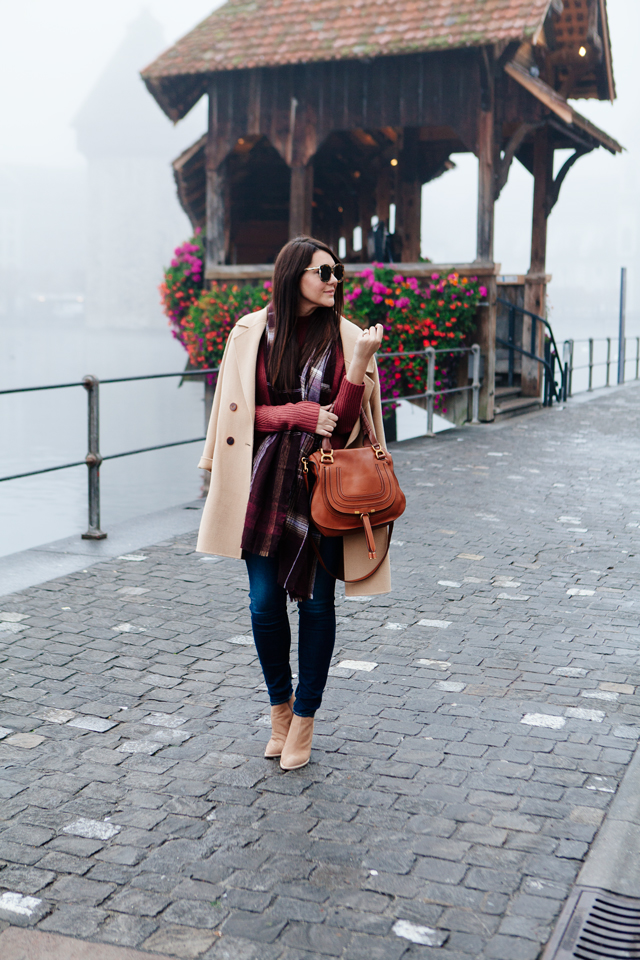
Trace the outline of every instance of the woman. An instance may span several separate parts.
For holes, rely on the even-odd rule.
[[[212,471],[210,489],[203,513],[197,549],[202,552],[245,559],[248,569],[253,636],[270,698],[272,733],[264,755],[279,759],[282,770],[296,769],[309,763],[315,713],[320,705],[335,643],[334,578],[327,570],[352,580],[371,572],[364,533],[342,538],[323,538],[310,524],[308,495],[303,481],[301,459],[318,448],[326,436],[335,448],[362,444],[361,406],[372,423],[380,443],[384,443],[379,384],[374,356],[382,341],[382,325],[364,331],[341,316],[343,266],[327,245],[303,236],[284,245],[274,267],[272,304],[239,320],[231,333],[221,363],[204,452],[199,467]],[[290,630],[287,612],[287,594],[299,604],[299,683],[293,696],[290,660]],[[390,591],[388,557],[372,577],[357,584],[346,584],[347,595],[373,595]],[[375,530],[379,550],[385,552],[387,528]],[[327,569],[316,561],[313,539]]]

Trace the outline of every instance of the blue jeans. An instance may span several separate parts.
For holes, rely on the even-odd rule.
[[[287,592],[277,583],[278,559],[244,552],[250,583],[250,608],[254,640],[272,705],[288,702],[293,692],[290,659],[291,635],[287,611]],[[312,599],[298,601],[299,619],[298,656],[299,668],[299,681],[295,692],[294,713],[302,717],[313,717],[321,703],[335,643],[336,627],[334,599],[336,581],[318,563]],[[342,538],[323,538],[320,547],[322,558],[330,570],[337,571],[342,557]]]

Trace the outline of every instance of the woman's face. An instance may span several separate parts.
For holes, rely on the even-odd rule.
[[[299,302],[299,316],[309,315],[318,307],[333,307],[335,300],[335,295],[338,282],[332,274],[330,280],[326,283],[321,280],[318,271],[308,270],[302,274],[299,286],[300,297]],[[309,266],[315,268],[325,264],[334,265],[334,261],[331,255],[321,250],[316,250]]]

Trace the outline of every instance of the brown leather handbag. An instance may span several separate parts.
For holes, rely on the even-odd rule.
[[[394,522],[405,510],[406,500],[394,472],[392,456],[382,448],[365,413],[361,410],[361,418],[364,434],[363,447],[334,450],[328,437],[323,439],[321,449],[302,461],[305,481],[309,490],[309,472],[315,479],[310,504],[311,520],[321,534],[327,537],[347,536],[364,530],[370,560],[376,560],[376,545],[372,529],[388,526],[387,544],[382,558],[371,571],[361,578],[343,581],[353,583],[368,579],[379,569],[388,554]],[[326,568],[312,539],[311,541],[319,561]]]

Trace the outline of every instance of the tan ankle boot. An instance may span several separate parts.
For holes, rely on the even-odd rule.
[[[272,731],[271,738],[266,747],[264,756],[267,758],[275,758],[280,757],[289,731],[293,715],[292,711],[293,699],[293,695],[288,702],[271,707],[271,723]]]
[[[314,717],[300,717],[294,714],[282,752],[280,765],[283,770],[293,770],[304,766],[309,762],[313,735]]]

